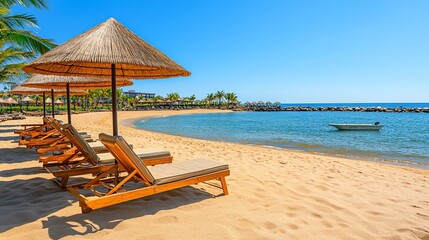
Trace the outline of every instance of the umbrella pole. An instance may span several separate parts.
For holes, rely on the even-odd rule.
[[[116,68],[115,64],[113,64],[111,65],[112,77],[112,107],[113,127],[113,135],[116,136],[118,135],[117,116],[117,106],[116,79]],[[118,163],[116,159],[115,160],[115,185],[117,185],[119,181],[119,174]]]
[[[68,124],[72,125],[71,124],[71,114],[70,99],[70,87],[68,82],[67,81],[66,87],[67,106],[68,122]]]
[[[112,108],[113,126],[113,135],[116,136],[118,135],[117,115],[117,105],[116,80],[116,68],[115,64],[112,64],[111,68],[112,74]]]
[[[46,101],[45,103],[46,98],[46,94],[47,93],[43,92],[43,117],[46,118]]]
[[[22,94],[19,95],[20,101],[19,105],[20,107],[20,111],[22,114]]]
[[[54,91],[55,90],[51,89],[51,100],[52,98],[51,102],[52,112],[52,117],[55,118],[55,114],[54,112],[55,108],[54,101]]]

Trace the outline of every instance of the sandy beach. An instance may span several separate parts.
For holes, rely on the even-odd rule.
[[[220,190],[205,184],[196,185],[97,210],[87,214],[82,214],[77,201],[72,195],[58,187],[52,180],[52,175],[48,174],[38,162],[35,150],[20,146],[15,142],[18,138],[12,131],[21,129],[20,124],[41,122],[40,117],[29,117],[25,120],[12,120],[0,123],[0,239],[429,239],[429,171],[366,161],[362,161],[289,150],[275,149],[231,143],[193,139],[141,130],[134,128],[132,122],[138,118],[164,115],[218,112],[215,110],[119,112],[120,125],[119,133],[137,148],[146,147],[164,148],[170,151],[176,162],[200,157],[204,157],[229,164],[232,173],[227,179],[229,195],[223,197]],[[73,126],[82,131],[86,131],[96,138],[100,132],[111,133],[111,112],[73,115]],[[61,115],[58,119],[66,120],[66,115]]]

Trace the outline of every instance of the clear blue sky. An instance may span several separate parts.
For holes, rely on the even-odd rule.
[[[60,44],[106,20],[112,16],[139,36],[163,52],[192,73],[191,77],[160,80],[138,81],[130,89],[164,95],[171,92],[179,92],[182,97],[196,94],[197,98],[204,98],[206,94],[218,90],[236,93],[241,101],[279,101],[287,103],[376,102],[429,102],[429,1],[425,0],[357,0],[353,1],[337,0],[219,0],[135,1],[84,0],[60,1],[48,0],[49,9],[42,10],[15,8],[14,13],[26,12],[36,16],[41,27],[35,31],[40,35],[49,38]]]

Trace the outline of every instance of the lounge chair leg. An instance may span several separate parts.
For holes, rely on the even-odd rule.
[[[82,213],[88,213],[92,211],[92,209],[90,208],[85,204],[81,202],[79,204],[81,208]]]
[[[84,213],[89,213],[93,210],[87,207],[83,207],[81,209],[83,214]]]
[[[228,195],[228,191],[226,182],[225,177],[221,177],[219,180],[221,181],[221,183],[224,195]]]
[[[67,186],[67,185],[69,177],[68,176],[66,177],[62,177],[61,181],[61,185],[60,185],[64,190]]]

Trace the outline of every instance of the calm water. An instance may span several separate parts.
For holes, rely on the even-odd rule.
[[[390,159],[392,163],[411,164],[425,168],[429,167],[429,113],[384,113],[362,112],[238,112],[236,113],[204,114],[163,117],[142,120],[135,125],[139,127],[159,132],[196,138],[212,140],[218,140],[278,147],[283,148],[293,148],[346,156],[352,156],[385,161]],[[327,125],[329,123],[373,123],[378,121],[385,125],[380,132],[362,131],[338,131],[334,128]]]

